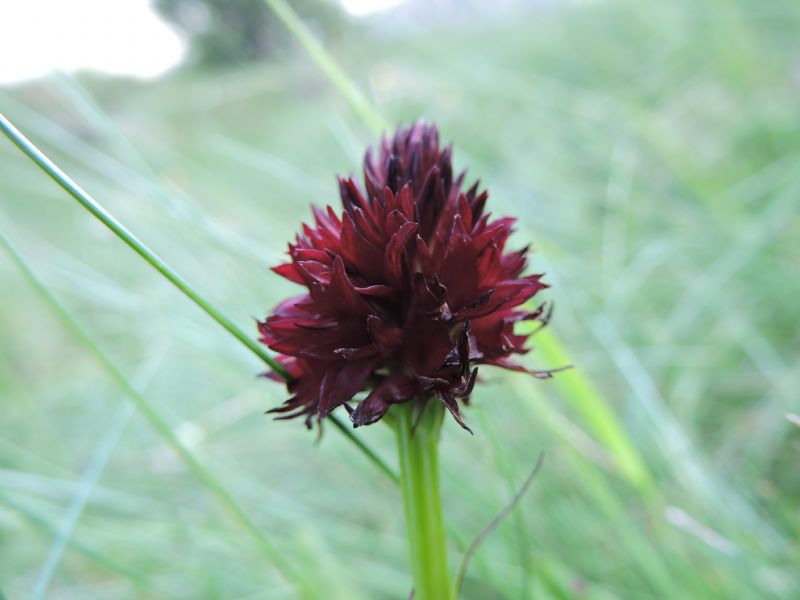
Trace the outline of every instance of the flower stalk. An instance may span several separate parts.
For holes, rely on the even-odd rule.
[[[444,414],[444,407],[440,402],[434,400],[423,403],[406,403],[395,407],[397,418],[395,422],[408,541],[410,564],[415,589],[414,600],[452,600],[454,596],[449,576],[445,531],[440,497],[438,456],[440,432]]]

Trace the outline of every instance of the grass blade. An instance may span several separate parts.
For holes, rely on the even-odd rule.
[[[4,115],[0,114],[0,128],[11,141],[52,179],[86,209],[111,230],[131,248],[210,316],[284,379],[288,377],[287,371],[254,340],[248,336],[222,313],[208,303],[196,290],[95,200],[57,166],[15,127]]]
[[[459,594],[471,559],[480,545],[498,526],[503,519],[510,514],[519,503],[531,485],[538,474],[543,464],[544,457],[544,453],[540,453],[533,469],[511,500],[479,533],[467,549],[464,554],[455,579],[455,584],[456,594]]]
[[[40,600],[45,597],[50,583],[57,570],[60,561],[76,526],[98,482],[135,410],[132,404],[125,404],[119,408],[113,418],[106,434],[98,443],[82,478],[80,490],[75,496],[64,514],[59,524],[56,537],[39,571],[33,591],[31,595],[31,600]]]
[[[264,0],[274,13],[329,79],[365,123],[376,133],[382,133],[386,128],[385,121],[357,87],[353,83],[341,67],[330,55],[303,22],[293,8],[284,0]]]
[[[480,424],[481,431],[486,437],[492,449],[493,457],[497,470],[504,477],[509,497],[513,498],[517,491],[506,447],[492,426],[483,406],[477,405],[473,409]],[[516,510],[512,515],[515,538],[518,548],[521,577],[519,599],[527,600],[531,598],[530,582],[534,572],[534,567],[532,559],[532,543],[528,536],[521,510]]]
[[[49,306],[65,327],[76,339],[96,360],[103,369],[154,429],[183,461],[201,483],[216,499],[229,516],[250,534],[262,552],[276,568],[278,572],[289,582],[302,587],[302,579],[294,575],[294,569],[287,561],[284,556],[267,538],[238,504],[226,489],[190,450],[177,437],[169,425],[149,402],[135,389],[124,375],[110,360],[91,336],[58,300],[32,270],[4,234],[0,231],[0,242],[15,265],[45,303]]]
[[[0,113],[0,129],[14,144],[64,190],[113,232],[226,330],[285,380],[289,377],[285,369],[258,343],[245,333],[211,304],[175,271],[115,218],[56,165],[15,127],[4,115]],[[351,432],[347,438],[355,442],[358,448],[365,452],[370,461],[378,465],[383,472],[388,474],[393,472],[373,451],[366,452],[368,446]],[[341,432],[346,430],[345,426],[334,414],[328,417]],[[399,481],[398,476],[392,475],[392,480]]]
[[[636,487],[642,491],[652,487],[652,478],[643,460],[606,401],[578,367],[558,373],[551,383],[581,414],[592,429],[598,440],[611,454],[620,473]],[[536,337],[536,349],[547,365],[569,365],[568,355],[561,341],[550,331],[546,329],[539,332]]]

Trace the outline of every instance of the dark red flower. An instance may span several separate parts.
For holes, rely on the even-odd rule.
[[[437,397],[464,428],[457,400],[470,396],[480,363],[524,371],[545,379],[553,371],[529,371],[511,360],[512,355],[525,353],[527,336],[513,333],[516,321],[538,320],[545,324],[550,314],[541,306],[532,313],[519,307],[546,286],[539,275],[523,275],[528,249],[504,251],[515,220],[511,218],[492,219],[485,209],[488,193],[476,182],[464,191],[465,172],[453,177],[450,146],[441,150],[436,126],[422,123],[398,130],[392,139],[383,138],[378,154],[368,151],[364,161],[364,188],[351,178],[338,180],[343,212],[313,207],[314,226],[305,225],[288,251],[291,261],[274,269],[280,275],[307,288],[307,294],[284,301],[265,322],[260,322],[261,341],[277,352],[292,378],[287,385],[292,397],[273,411],[282,419],[305,415],[307,425],[345,404],[355,427],[379,420],[394,403]],[[363,390],[372,390],[354,409],[348,403]]]

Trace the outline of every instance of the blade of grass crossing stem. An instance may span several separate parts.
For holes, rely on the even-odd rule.
[[[289,373],[254,340],[248,336],[219,311],[208,303],[197,291],[133,234],[67,175],[19,131],[14,126],[4,115],[0,114],[0,128],[11,141],[52,179],[86,209],[111,230],[130,247],[223,327],[282,377],[287,378]]]
[[[643,461],[630,440],[624,432],[605,399],[576,368],[559,374],[555,385],[560,388],[562,394],[576,406],[590,423],[598,436],[614,454],[621,472],[638,488],[648,488],[652,481]],[[305,25],[297,14],[285,0],[264,0],[277,16],[366,124],[379,134],[385,127],[385,121],[331,56]],[[550,331],[542,331],[538,340],[539,351],[551,365],[570,364],[563,345]]]
[[[14,126],[4,115],[0,114],[0,128],[15,145],[64,190],[113,232],[168,280],[275,372],[286,380],[290,376],[280,363],[268,354],[262,346],[246,334],[211,304],[175,271],[115,218],[56,165],[18,130]],[[369,460],[375,464],[394,481],[400,480],[385,463],[358,438],[352,432],[348,432],[347,438],[355,443],[359,449],[365,452]],[[329,415],[328,418],[342,431],[348,430],[335,415]]]
[[[98,134],[109,140],[120,153],[132,161],[151,178],[155,178],[155,174],[138,151],[128,139],[118,131],[113,122],[87,91],[73,78],[64,74],[59,74],[56,78],[59,87],[86,120],[96,128]],[[394,483],[399,485],[399,476],[395,473],[378,457],[376,453],[354,434],[352,428],[348,427],[339,419],[332,416],[331,421],[338,430],[362,451],[366,457],[391,479]],[[291,167],[297,171],[296,175],[302,172],[298,169]],[[293,183],[298,177],[290,178]]]
[[[303,22],[293,8],[284,0],[264,0],[278,18],[324,73],[365,123],[376,133],[381,133],[386,127],[385,122],[378,112],[338,64],[325,49],[319,41]]]
[[[223,509],[253,537],[262,552],[272,563],[280,574],[290,583],[302,587],[302,579],[294,574],[294,571],[281,552],[269,541],[241,507],[236,502],[226,489],[200,461],[177,437],[169,425],[149,402],[133,387],[122,373],[107,357],[90,335],[58,300],[32,270],[27,263],[0,230],[0,242],[13,262],[42,299],[53,311],[66,328],[87,351],[92,354],[103,369],[156,431],[184,462],[202,484],[217,500]]]

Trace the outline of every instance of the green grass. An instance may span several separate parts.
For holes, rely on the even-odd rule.
[[[535,241],[535,269],[547,271],[556,310],[553,326],[576,372],[549,383],[487,370],[466,416],[477,435],[446,423],[442,448],[443,497],[454,569],[471,540],[511,498],[544,449],[548,457],[528,496],[476,553],[465,581],[463,598],[787,598],[800,594],[798,524],[800,430],[783,416],[799,412],[795,385],[800,375],[797,299],[800,289],[800,109],[798,9],[792,2],[641,3],[609,2],[570,5],[512,20],[378,37],[362,31],[345,47],[328,49],[390,124],[424,115],[439,122],[445,138],[455,142],[456,161],[490,187],[494,212],[520,216],[516,242]],[[7,142],[0,145],[2,229],[113,362],[159,412],[177,439],[199,457],[291,564],[328,598],[407,598],[409,585],[400,491],[343,438],[328,430],[320,444],[297,423],[274,423],[260,413],[285,399],[281,386],[254,377],[264,366],[61,192]],[[52,79],[0,94],[0,108],[76,180],[245,331],[293,287],[269,272],[313,202],[336,202],[334,174],[355,171],[371,130],[303,54],[284,64],[249,67],[222,74],[182,73],[149,85],[117,81]],[[120,393],[3,255],[0,261],[0,586],[10,599],[30,597],[46,575],[52,598],[292,598],[251,540],[222,516],[201,485],[137,413],[109,450],[105,444],[119,422]],[[358,430],[384,456],[394,456],[394,440],[387,427]],[[525,358],[532,367],[551,367],[552,346]],[[102,474],[93,470],[108,451]]]

